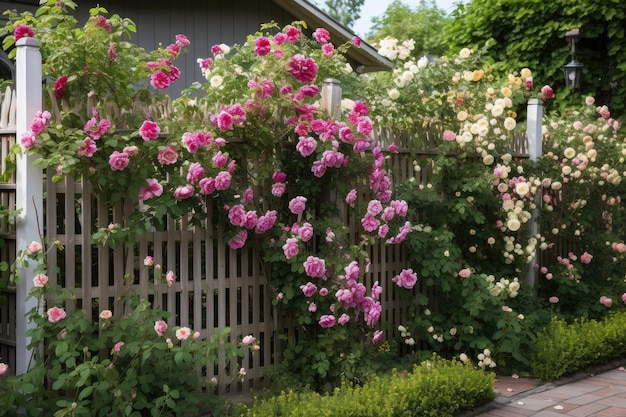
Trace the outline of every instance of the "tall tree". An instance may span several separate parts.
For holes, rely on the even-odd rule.
[[[329,15],[338,21],[349,27],[351,27],[360,17],[361,9],[365,0],[325,0],[326,9]]]
[[[555,87],[557,98],[574,99],[578,102],[581,94],[592,94],[600,104],[608,104],[614,114],[624,114],[626,105],[626,2],[618,0],[579,0],[575,2],[568,0],[474,0],[470,3],[458,5],[452,15],[454,19],[446,36],[453,49],[458,50],[464,47],[486,48],[489,56],[503,69],[512,70],[528,67],[532,69],[537,81]],[[572,92],[565,88],[562,66],[570,61],[570,45],[566,42],[565,33],[572,28],[579,28],[582,36],[576,44],[576,59],[584,64],[585,71],[580,89]]]
[[[433,0],[428,3],[423,0],[413,9],[399,0],[394,0],[387,8],[383,15],[372,18],[372,30],[367,34],[367,39],[374,42],[388,36],[401,40],[413,39],[415,43],[414,56],[418,57],[427,54],[438,56],[448,53],[448,46],[444,41],[443,34],[449,20],[444,11],[436,6]]]

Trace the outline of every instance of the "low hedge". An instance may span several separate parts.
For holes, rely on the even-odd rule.
[[[494,385],[495,375],[457,361],[449,361],[435,357],[431,360],[424,362],[409,373],[395,373],[391,376],[374,377],[362,386],[337,388],[333,395],[321,395],[313,392],[307,393],[286,392],[274,397],[255,400],[254,404],[241,410],[241,415],[249,417],[257,416],[324,417],[369,417],[423,416],[438,417],[450,417],[485,403],[495,398]]]
[[[614,359],[626,356],[626,312],[622,311],[606,317],[603,321],[580,319],[569,324],[561,319],[553,318],[548,327],[544,328],[537,336],[535,343],[535,351],[531,361],[531,372],[533,376],[549,381],[553,381],[561,377],[577,372],[589,366],[599,365]]]

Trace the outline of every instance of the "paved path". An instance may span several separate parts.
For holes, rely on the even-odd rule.
[[[572,416],[577,417],[626,417],[626,370],[619,364],[613,362],[608,366],[598,369],[596,373],[584,373],[553,383],[543,383],[535,379],[504,377],[497,377],[495,388],[499,396],[492,402],[463,415],[462,417],[525,417],[529,416],[546,417]]]

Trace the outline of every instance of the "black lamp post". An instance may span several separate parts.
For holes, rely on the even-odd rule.
[[[562,67],[565,77],[565,83],[568,88],[575,89],[579,89],[583,71],[583,64],[576,60],[575,49],[575,44],[580,36],[580,29],[573,29],[565,33],[566,39],[571,45],[571,60],[569,63]]]

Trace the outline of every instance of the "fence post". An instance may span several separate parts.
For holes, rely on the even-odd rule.
[[[321,95],[321,108],[327,111],[328,116],[338,120],[341,116],[341,110],[342,90],[340,81],[332,78],[325,78],[323,84]]]
[[[39,225],[43,226],[43,169],[32,164],[37,158],[36,154],[29,156],[22,154],[16,158],[16,208],[20,211],[16,221],[16,244],[17,250],[23,250],[31,241],[41,241]],[[19,141],[23,134],[28,130],[37,111],[41,110],[42,104],[42,66],[39,40],[28,37],[23,37],[16,42],[17,51],[16,60],[16,139]],[[29,342],[26,336],[26,331],[35,325],[29,322],[26,316],[31,309],[37,306],[37,300],[32,298],[26,301],[26,297],[33,285],[33,267],[32,263],[28,268],[23,268],[16,289],[17,310],[16,315],[16,374],[21,374],[27,372],[30,362],[31,352],[27,348]]]
[[[542,156],[542,128],[543,104],[541,100],[537,99],[529,99],[527,106],[527,129],[528,149],[530,160],[535,161]],[[536,284],[536,279],[537,272],[534,266],[537,259],[538,251],[539,250],[537,245],[533,258],[528,267],[526,279],[527,284],[534,288]],[[529,221],[529,229],[531,236],[536,236],[538,232],[538,208],[534,208],[531,212],[531,218]],[[536,200],[536,204],[541,204],[541,195]]]

